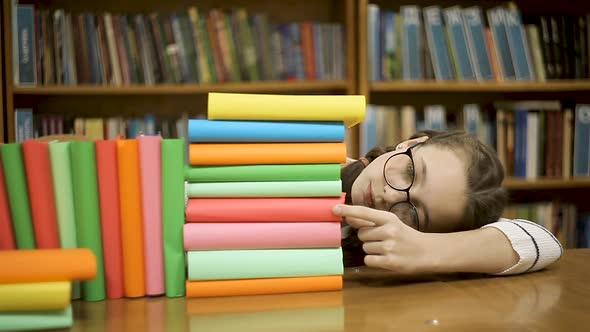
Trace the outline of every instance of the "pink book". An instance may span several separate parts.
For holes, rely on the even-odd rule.
[[[16,245],[14,235],[10,211],[10,208],[8,204],[8,198],[4,179],[3,164],[0,157],[0,250],[12,250],[16,249]]]
[[[165,293],[163,255],[161,195],[161,136],[140,136],[137,138],[139,150],[139,166],[141,186],[141,204],[143,220],[144,238],[145,277],[146,295],[157,295]]]
[[[185,224],[183,229],[184,247],[186,251],[203,250],[244,249],[276,249],[299,248],[335,248],[340,247],[341,239],[340,222],[285,222],[281,223],[197,223]]]
[[[329,222],[341,222],[342,218],[333,214],[332,209],[335,205],[344,203],[344,194],[340,197],[300,198],[217,198],[189,199],[186,209],[186,222]]]
[[[100,202],[100,209],[104,264],[107,294],[107,298],[112,299],[120,298],[124,296],[124,287],[121,229],[119,201],[117,161],[117,149],[115,141],[96,141],[96,150],[97,172]]]

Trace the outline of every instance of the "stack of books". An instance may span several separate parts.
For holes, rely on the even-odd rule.
[[[71,302],[71,281],[76,280],[86,280],[95,278],[97,268],[95,257],[89,249],[47,249],[45,250],[17,250],[3,251],[0,257],[0,331],[11,331],[67,328],[72,326],[73,320]]]
[[[184,232],[184,247],[187,252],[188,278],[186,285],[187,297],[200,297],[340,290],[342,286],[342,255],[340,245],[340,218],[331,213],[333,206],[344,202],[344,196],[341,192],[340,166],[346,159],[346,147],[344,143],[345,123],[355,124],[364,116],[364,96],[289,96],[222,94],[209,94],[208,120],[189,120],[189,166],[185,171],[187,205]]]

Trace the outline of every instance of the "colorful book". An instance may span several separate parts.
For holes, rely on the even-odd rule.
[[[454,76],[448,48],[448,45],[440,7],[438,6],[431,6],[423,9],[425,31],[433,64],[435,76],[436,80],[441,81],[453,80]]]
[[[82,295],[85,300],[90,301],[97,301],[105,299],[105,288],[103,251],[101,238],[99,197],[97,180],[95,146],[93,141],[72,141],[70,144],[71,150],[72,180],[74,197],[77,240],[78,246],[91,249],[96,258],[96,278],[82,283]]]
[[[335,275],[343,275],[342,248],[321,248],[319,249],[279,249],[249,250],[224,250],[202,251],[187,251],[188,280],[220,280],[266,278]]]
[[[215,121],[200,119],[190,119],[188,123],[189,137],[189,141],[194,143],[205,142],[209,142],[213,143],[218,142],[342,142],[344,139],[345,128],[342,122],[295,122],[251,121]]]
[[[161,136],[140,136],[137,138],[139,157],[139,169],[141,185],[141,203],[144,241],[145,277],[146,295],[157,295],[165,293],[163,253],[162,224],[162,195],[161,179],[162,175],[161,170]]]
[[[56,212],[59,231],[60,245],[61,248],[77,248],[77,238],[74,201],[72,183],[71,163],[70,152],[70,142],[52,142],[49,146],[55,203]],[[72,295],[75,300],[80,297],[80,283],[74,282],[72,286]]]
[[[252,295],[313,292],[324,292],[341,290],[343,285],[342,276],[338,275],[332,276],[323,276],[303,277],[281,278],[226,280],[194,281],[186,281],[187,298],[229,296]]]
[[[203,143],[201,144],[190,144],[189,149],[189,159],[191,165],[248,165],[271,164],[323,164],[344,163],[346,160],[346,147],[345,143],[244,143],[210,144]]]
[[[173,297],[184,296],[185,292],[185,256],[183,246],[182,228],[185,220],[184,211],[185,205],[183,176],[185,144],[183,139],[166,139],[161,142],[161,156],[162,162],[161,166],[162,176],[162,227],[164,246],[164,261],[166,293],[167,297]]]
[[[222,197],[340,197],[342,190],[342,184],[340,180],[335,181],[297,181],[269,182],[222,182],[192,183],[186,184],[186,193],[187,197],[192,198]]]
[[[95,141],[96,149],[96,153],[98,184],[100,203],[100,208],[102,239],[104,254],[104,260],[106,291],[107,298],[112,299],[120,298],[124,296],[123,257],[122,253],[120,212],[119,201],[119,178],[117,168],[117,149],[116,142],[112,140],[106,141]]]
[[[71,290],[70,281],[59,281],[57,282],[21,283],[5,284],[0,284],[0,312],[32,311],[41,310],[52,310],[63,309],[69,306],[71,299]]]
[[[243,165],[221,166],[208,166],[186,167],[184,170],[184,177],[187,182],[240,182],[295,181],[332,181],[339,180],[341,168],[340,164],[292,164],[290,165]]]
[[[11,216],[13,223],[16,245],[18,249],[35,249],[35,239],[30,209],[29,196],[27,190],[27,186],[25,170],[21,148],[21,144],[15,143],[1,145],[4,175],[10,208]]]
[[[189,199],[186,209],[186,222],[326,222],[335,221],[340,222],[342,218],[333,214],[331,209],[338,204],[343,204],[344,200],[344,194],[338,198],[226,198]]]
[[[60,248],[59,234],[55,207],[49,150],[49,144],[46,142],[28,140],[22,143],[22,148],[27,180],[27,186],[29,193],[32,218],[37,248],[43,249]]]
[[[339,247],[341,239],[340,222],[312,222],[308,223],[294,222],[275,223],[193,223],[185,224],[183,229],[184,249],[188,251],[202,250],[257,249],[309,248],[330,248]]]
[[[73,317],[72,308],[70,304],[66,309],[53,310],[22,312],[0,313],[0,331],[19,331],[32,330],[55,329],[65,329],[71,327],[73,324]]]
[[[364,120],[365,96],[306,96],[284,95],[243,94],[227,93],[208,93],[208,120],[249,120],[310,121],[344,121],[348,128]],[[276,111],[279,106],[282,112]]]
[[[126,140],[117,140],[117,157],[119,181],[119,191],[121,222],[121,231],[123,260],[124,292],[126,297],[141,297],[145,295],[145,266],[144,245],[141,203],[141,186],[139,168],[138,144],[136,139],[128,139]]]
[[[15,241],[10,208],[8,200],[8,194],[4,177],[4,174],[2,158],[2,150],[0,147],[0,251],[5,250],[12,250],[16,249],[16,241]]]

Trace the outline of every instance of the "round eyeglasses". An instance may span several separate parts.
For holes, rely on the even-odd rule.
[[[389,209],[390,212],[395,214],[401,221],[413,228],[420,230],[420,226],[418,212],[416,206],[410,201],[410,191],[415,179],[415,170],[412,150],[423,143],[417,143],[409,148],[405,151],[394,154],[387,159],[384,165],[383,174],[385,180],[388,186],[397,191],[406,192],[406,200],[395,203]]]

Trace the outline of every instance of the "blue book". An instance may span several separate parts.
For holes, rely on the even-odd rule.
[[[304,60],[303,53],[302,49],[301,32],[300,24],[295,23],[291,23],[288,25],[291,32],[293,53],[294,66],[295,72],[295,76],[297,80],[305,80]]]
[[[324,62],[323,56],[324,51],[322,35],[322,29],[320,23],[313,23],[313,40],[314,46],[315,60],[316,80],[323,80],[324,78],[323,72]]]
[[[421,25],[421,18],[418,6],[403,6],[400,9],[403,19],[402,32],[403,67],[402,76],[403,80],[419,80],[423,79],[423,63],[421,53],[420,54],[422,40]]]
[[[18,69],[17,84],[36,84],[36,52],[35,37],[34,14],[34,9],[33,5],[17,5],[16,19],[17,29],[15,38],[17,39]]]
[[[96,31],[96,24],[95,15],[88,13],[84,14],[86,33],[86,37],[88,40],[88,53],[90,68],[90,83],[100,84],[102,81],[101,66],[99,50],[98,45],[98,39]]]
[[[577,219],[577,248],[590,248],[590,213],[581,213]]]
[[[575,124],[574,131],[575,135],[574,140],[574,165],[573,176],[590,176],[590,105],[576,105],[575,118]]]
[[[444,9],[444,16],[449,39],[450,51],[452,52],[457,70],[459,80],[476,80],[475,72],[474,72],[468,47],[462,18],[462,9],[458,6],[448,8]]]
[[[369,74],[369,81],[376,81],[381,80],[381,63],[380,59],[381,55],[380,48],[381,39],[380,32],[380,10],[378,6],[374,4],[369,4],[368,7],[367,31],[368,35],[368,52]]]
[[[504,8],[498,7],[487,11],[488,20],[491,32],[495,47],[495,51],[499,62],[503,80],[513,80],[515,77],[515,72],[511,56],[510,49],[506,32],[504,12]]]
[[[207,142],[212,143],[221,142],[225,143],[232,142],[340,142],[344,141],[345,128],[342,122],[286,122],[280,121],[228,121],[196,119],[190,119],[188,123],[189,141],[195,143],[200,143]]]
[[[25,140],[34,138],[34,129],[33,114],[32,109],[28,108],[23,109],[15,109],[15,134],[16,142],[19,143],[25,141]]]
[[[397,66],[396,59],[396,54],[398,45],[396,27],[397,12],[389,11],[384,11],[382,14],[383,35],[382,37],[383,41],[382,58],[382,72],[381,70],[382,79],[387,80],[395,79]]]
[[[479,131],[480,117],[480,110],[479,105],[475,104],[467,104],[463,106],[463,115],[465,124],[465,131],[469,134],[474,136],[478,136]]]
[[[528,110],[520,110],[516,109],[515,112],[515,152],[514,177],[519,177],[526,178],[526,174],[527,140],[527,124]]]
[[[282,50],[284,57],[284,64],[287,77],[285,78],[291,80],[296,78],[297,72],[295,57],[295,50],[294,41],[291,29],[289,24],[282,24],[278,25],[281,36],[281,44]]]
[[[360,124],[360,140],[359,144],[360,154],[362,156],[366,155],[370,150],[376,146],[377,139],[376,135],[377,131],[376,114],[377,113],[375,105],[367,105],[366,110],[365,116],[365,120]]]
[[[515,72],[515,78],[518,80],[534,80],[534,75],[533,66],[526,34],[522,22],[519,10],[515,8],[504,9],[504,19],[508,43]]]
[[[433,65],[436,81],[442,81],[453,80],[454,76],[450,59],[449,54],[448,46],[446,38],[445,28],[443,24],[442,16],[440,7],[436,6],[431,6],[423,9],[424,23],[428,45]]]
[[[489,52],[485,38],[485,30],[481,7],[472,7],[463,9],[463,22],[466,36],[467,44],[469,48],[473,66],[477,80],[482,81],[494,80]]]

